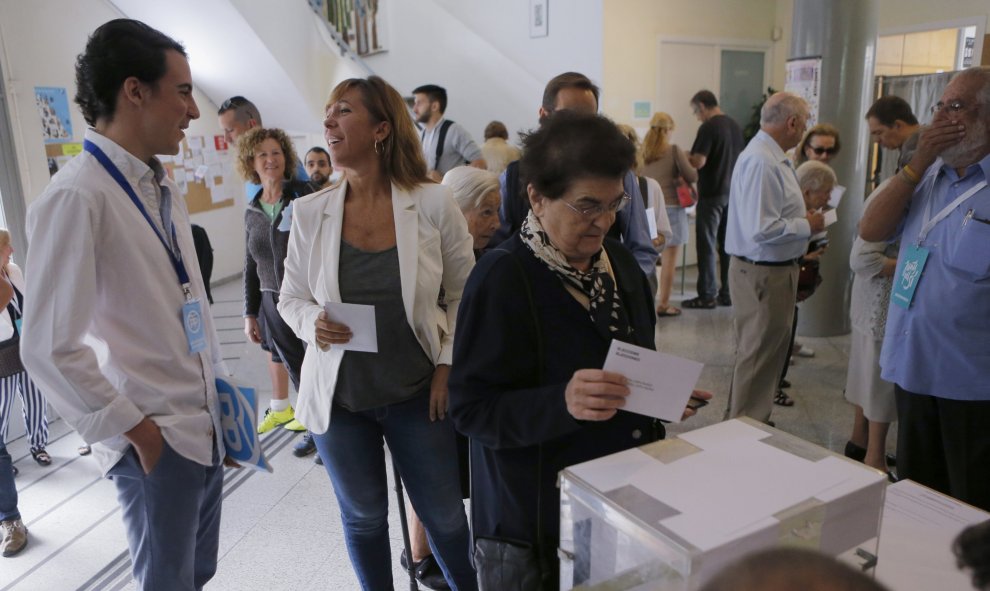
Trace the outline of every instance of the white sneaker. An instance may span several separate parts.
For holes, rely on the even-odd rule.
[[[802,346],[796,350],[795,353],[797,356],[805,358],[813,358],[815,355],[815,351],[807,346]]]
[[[27,545],[27,529],[24,525],[21,519],[14,519],[0,522],[0,533],[2,533],[2,541],[0,541],[0,549],[3,557],[8,557],[13,556],[20,552]]]

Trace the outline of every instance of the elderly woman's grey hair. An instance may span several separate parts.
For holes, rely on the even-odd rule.
[[[804,99],[792,93],[786,92],[778,92],[768,98],[761,109],[761,115],[760,122],[761,126],[774,125],[784,124],[789,117],[800,114],[807,111],[807,104]]]
[[[830,187],[834,187],[837,183],[837,178],[833,169],[823,162],[810,160],[800,165],[796,171],[799,184],[802,191],[816,191]]]
[[[469,166],[461,166],[450,170],[443,177],[442,184],[451,189],[455,200],[462,212],[470,211],[480,206],[485,196],[493,191],[498,192],[500,188],[499,178],[495,173]]]

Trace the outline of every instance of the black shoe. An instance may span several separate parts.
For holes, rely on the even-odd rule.
[[[865,460],[866,453],[866,449],[857,445],[851,441],[847,441],[844,451],[845,457],[852,459],[855,461],[862,462]]]
[[[426,557],[421,561],[413,563],[416,580],[425,587],[438,591],[449,590],[450,588],[445,578],[439,565],[432,554]],[[409,571],[407,554],[404,549],[400,556],[400,563],[405,571]]]
[[[19,473],[19,468],[18,470],[17,466],[12,464],[11,466],[13,475],[14,476],[16,477]]]
[[[716,297],[716,302],[718,306],[728,307],[732,305],[731,296],[727,295],[720,295]]]
[[[301,440],[294,445],[292,453],[297,457],[304,457],[316,452],[316,446],[315,441],[311,433],[307,431]]]
[[[779,385],[779,389],[789,388],[791,387],[791,383],[787,380],[785,379],[781,379]]]
[[[317,453],[314,459],[314,463],[318,465],[324,465],[324,463],[321,456]]]
[[[694,309],[712,309],[716,308],[716,301],[713,299],[704,299],[700,297],[684,300],[681,304],[683,308]]]

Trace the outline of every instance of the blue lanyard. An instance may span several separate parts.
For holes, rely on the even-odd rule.
[[[84,140],[83,149],[92,154],[108,173],[126,193],[148,223],[164,247],[177,274],[179,281],[187,299],[191,299],[190,280],[181,257],[181,251],[176,255],[154,223],[143,204],[121,172],[102,150],[89,140]],[[172,240],[177,252],[179,248],[173,223],[172,228]]]

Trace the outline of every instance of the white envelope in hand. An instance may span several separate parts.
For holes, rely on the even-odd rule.
[[[352,333],[352,338],[347,344],[333,344],[333,348],[345,350],[377,353],[377,332],[374,306],[333,302],[326,302],[324,308],[329,320],[348,326]]]

